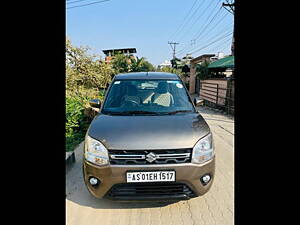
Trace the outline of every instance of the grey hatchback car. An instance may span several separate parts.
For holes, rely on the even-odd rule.
[[[196,111],[195,106],[188,92],[179,76],[175,74],[158,72],[140,72],[136,73],[119,74],[114,77],[107,91],[103,104],[98,100],[91,101],[92,107],[99,107],[99,112],[95,117],[90,125],[85,138],[83,167],[84,181],[90,193],[97,198],[107,198],[117,200],[180,200],[192,198],[205,194],[210,188],[214,179],[215,163],[215,154],[213,138],[209,127],[200,113]]]

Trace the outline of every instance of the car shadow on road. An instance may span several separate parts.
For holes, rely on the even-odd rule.
[[[161,202],[163,201],[157,202],[125,202],[115,201],[107,199],[98,199],[91,195],[88,191],[83,182],[81,183],[83,184],[76,183],[81,186],[73,187],[75,189],[72,193],[67,195],[66,198],[74,203],[81,205],[81,206],[90,207],[97,209],[124,209],[145,208],[149,208],[162,207],[166,206],[170,204],[176,203],[175,201],[171,202]]]
[[[83,180],[82,165],[82,153],[81,155],[82,150],[76,151],[76,161],[73,166],[66,170],[66,199],[82,206],[95,208],[96,209],[125,209],[144,208],[148,208],[163,207],[177,202],[179,201],[167,201],[169,202],[164,201],[154,202],[155,201],[147,202],[125,202],[115,201],[107,199],[98,199],[91,195],[85,185]]]

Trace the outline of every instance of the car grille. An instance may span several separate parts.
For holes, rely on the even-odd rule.
[[[187,163],[191,162],[191,157],[192,149],[175,149],[171,150],[109,150],[110,158],[110,163],[113,165],[135,165],[156,164],[170,164]]]
[[[123,184],[117,184],[112,187],[109,191],[106,196],[107,198],[122,199],[126,200],[127,199],[134,200],[157,199],[177,198],[184,199],[195,197],[194,192],[190,189],[188,185],[181,183],[143,183],[145,184],[137,183],[125,183]]]

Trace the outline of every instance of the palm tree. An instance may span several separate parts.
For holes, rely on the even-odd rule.
[[[135,60],[135,58],[130,58],[131,61],[130,66],[130,72],[143,72],[154,71],[155,69],[153,65],[147,61],[146,60],[144,57],[138,58],[138,56]]]

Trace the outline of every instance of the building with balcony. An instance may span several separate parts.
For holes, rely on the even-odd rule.
[[[113,57],[117,54],[122,54],[132,57],[136,59],[136,56],[134,55],[137,51],[136,52],[136,48],[123,48],[121,49],[111,49],[103,50],[103,52],[105,55],[105,62],[107,62],[107,63],[111,61]]]

